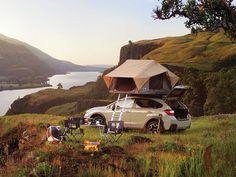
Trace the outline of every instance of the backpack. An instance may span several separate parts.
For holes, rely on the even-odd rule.
[[[50,142],[56,143],[60,143],[63,139],[61,128],[60,126],[49,126],[47,129],[46,133],[47,137],[47,140]]]

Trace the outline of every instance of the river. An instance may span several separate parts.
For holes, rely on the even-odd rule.
[[[63,87],[63,89],[68,89],[73,86],[80,86],[86,84],[86,83],[91,81],[95,81],[100,74],[101,76],[101,73],[97,72],[72,72],[70,73],[58,75],[55,75],[51,77],[49,77],[49,81],[48,82],[53,86],[51,87],[46,87],[38,88],[26,89],[14,90],[10,90],[0,91],[0,116],[4,115],[10,107],[10,106],[16,99],[21,98],[27,95],[49,88],[57,88],[58,83],[61,83]]]

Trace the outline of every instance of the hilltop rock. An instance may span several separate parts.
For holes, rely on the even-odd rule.
[[[128,59],[139,59],[141,58],[148,53],[157,48],[161,46],[160,45],[153,43],[143,43],[145,44],[139,43],[129,43],[129,44],[122,47],[120,51],[120,56],[119,65],[123,63]]]

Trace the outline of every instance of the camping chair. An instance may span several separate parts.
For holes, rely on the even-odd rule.
[[[84,130],[80,128],[81,119],[79,118],[70,118],[72,119],[64,120],[65,131],[64,132],[64,136],[68,138],[69,140],[73,141],[73,139],[77,142],[78,142],[83,138],[84,134]],[[69,134],[74,138],[72,139],[67,135]],[[78,136],[79,136],[79,138],[75,137]]]
[[[124,122],[122,121],[108,121],[107,130],[108,131],[104,133],[104,138],[105,136],[106,143],[108,142],[115,143],[113,142],[118,142],[118,141],[122,135],[124,126]]]

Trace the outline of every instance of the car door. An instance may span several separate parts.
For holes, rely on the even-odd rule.
[[[158,117],[158,109],[162,107],[163,105],[160,103],[154,100],[147,98],[136,98],[134,104],[134,105],[131,111],[132,116],[131,117],[131,128],[137,128],[139,129],[144,127],[146,122],[152,118],[154,117]]]
[[[121,118],[122,121],[124,121],[124,127],[126,128],[130,128],[131,115],[130,113],[134,103],[134,99],[130,98],[127,98],[127,100],[123,99],[119,100],[118,103],[115,102],[109,105],[107,110],[104,114],[107,120],[110,121],[112,117],[113,111],[114,113],[115,106],[117,103],[117,108],[115,112],[115,115],[113,120],[119,120],[119,117],[123,107],[124,107],[123,112]]]
[[[134,103],[134,99],[130,98],[127,98],[126,102],[125,99],[120,100],[117,105],[118,105],[117,109],[116,113],[117,111],[116,115],[120,115],[120,112],[124,111],[123,112],[121,118],[122,121],[124,121],[124,127],[126,128],[130,128],[131,124],[130,125],[131,121],[131,116],[132,118],[131,111],[132,110]],[[114,119],[115,120],[119,120],[119,116],[115,116]]]
[[[105,115],[106,121],[110,121],[113,113],[114,112],[113,109],[116,103],[117,102],[114,102],[112,103],[105,108],[107,108],[106,111],[103,112],[104,117]]]

